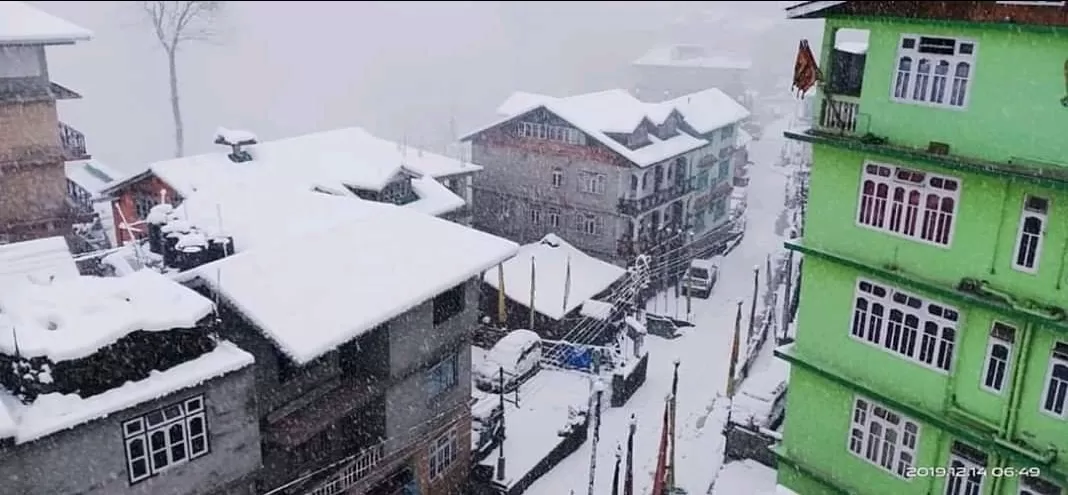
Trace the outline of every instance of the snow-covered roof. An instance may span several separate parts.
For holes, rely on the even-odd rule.
[[[531,259],[535,265],[535,287],[534,310],[546,316],[558,320],[610,286],[626,274],[625,269],[598,259],[584,253],[554,234],[548,234],[540,241],[519,247],[518,253],[512,258],[504,262],[504,292],[508,298],[526,307],[530,306],[531,280]],[[498,268],[494,266],[485,272],[483,281],[498,290]],[[567,267],[570,259],[571,281],[567,296],[566,306],[564,301]]]
[[[753,141],[753,136],[749,133],[740,127],[736,129],[735,146],[739,148],[746,146]]]
[[[47,283],[51,280],[60,280],[78,277],[79,273],[73,256],[64,237],[52,237],[0,245],[0,296],[29,281],[40,283]]]
[[[837,41],[835,45],[835,49],[846,52],[861,55],[867,53],[868,47],[868,43],[865,41]]]
[[[310,192],[247,190],[211,198],[192,195],[175,211],[209,236],[223,233],[233,236],[237,254],[200,267],[192,272],[207,283],[298,363],[305,363],[424,302],[512,256],[518,247],[515,243],[447,221],[397,206]]]
[[[254,159],[236,164],[228,158],[230,147],[221,147],[217,152],[162,161],[150,165],[147,171],[167,184],[184,197],[188,197],[199,190],[224,184],[240,183],[247,187],[270,187],[281,184],[294,189],[311,190],[316,188],[347,196],[355,196],[346,186],[378,192],[399,174],[406,173],[412,177],[413,190],[421,198],[405,206],[430,214],[437,215],[460,208],[465,201],[432,178],[477,170],[477,166],[431,153],[403,147],[372,135],[362,128],[350,127],[254,144],[243,147]],[[117,189],[144,176],[143,172],[110,186],[109,190]],[[234,137],[252,137],[250,132],[220,129]]]
[[[601,320],[606,320],[611,314],[614,308],[614,306],[610,303],[594,299],[590,299],[583,302],[580,314],[585,317]]]
[[[4,0],[0,0],[0,44],[61,44],[89,40],[92,36],[91,31],[35,8],[24,2]]]
[[[747,59],[738,55],[718,54],[710,54],[702,47],[698,45],[671,45],[653,48],[634,61],[632,65],[645,66],[684,67],[697,68],[728,69],[745,70],[751,68],[751,62]]]
[[[41,395],[31,404],[22,404],[18,399],[6,392],[0,392],[0,437],[14,437],[16,443],[24,443],[98,419],[145,402],[160,398],[248,366],[253,363],[253,356],[227,341],[220,341],[214,350],[189,361],[179,364],[164,371],[153,371],[149,377],[135,382],[128,382],[121,386],[87,398],[83,398],[75,394],[54,393]]]
[[[529,112],[542,108],[558,116],[621,156],[642,167],[658,163],[709,144],[707,140],[681,132],[665,141],[649,135],[650,143],[637,149],[631,149],[608,136],[608,133],[632,133],[645,119],[659,126],[676,110],[697,132],[703,134],[749,117],[749,111],[718,89],[710,88],[664,102],[646,104],[624,90],[615,89],[561,98],[526,92],[515,92],[498,107],[497,112],[505,117],[497,121],[467,134],[463,139],[468,139],[486,130],[503,124]]]
[[[212,302],[197,293],[153,271],[144,270],[122,277],[99,277],[79,276],[43,284],[26,281],[16,289],[0,294],[0,353],[30,357],[44,356],[54,361],[77,359],[93,354],[99,349],[134,331],[164,331],[176,328],[192,328],[213,310]]]
[[[98,195],[116,180],[122,178],[126,175],[115,170],[95,159],[88,159],[84,160],[69,161],[65,163],[65,173],[67,178],[93,195]]]
[[[813,15],[825,10],[845,3],[845,1],[803,1],[786,8],[787,18],[801,18]]]

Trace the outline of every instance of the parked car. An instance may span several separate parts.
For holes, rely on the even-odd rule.
[[[783,360],[773,359],[767,368],[745,378],[740,387],[740,393],[735,398],[732,406],[733,416],[733,421],[739,424],[750,424],[772,430],[778,429],[784,419],[785,411],[786,393],[788,385],[789,367]]]
[[[500,393],[501,385],[501,370],[503,370],[504,391],[509,392],[518,387],[521,383],[535,374],[541,368],[542,346],[541,339],[536,333],[529,330],[522,329],[512,331],[496,343],[491,350],[487,353],[484,361],[475,367],[473,371],[476,387],[486,392],[493,393]]]
[[[693,259],[682,280],[682,287],[684,294],[689,294],[704,298],[708,298],[718,279],[718,267],[716,263],[713,259]]]

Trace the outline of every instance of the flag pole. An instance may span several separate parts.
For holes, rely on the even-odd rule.
[[[530,292],[529,317],[529,330],[534,331],[535,313],[535,300],[536,284],[535,263],[535,259],[531,256],[531,269]]]
[[[569,254],[566,260],[566,268],[564,285],[563,294],[563,299],[562,314],[567,314],[568,300],[570,295],[571,283],[571,258]]]
[[[503,262],[497,266],[498,272],[498,323],[503,329],[506,325],[507,319],[504,269]]]
[[[665,482],[667,455],[668,429],[669,424],[670,396],[665,397],[665,404],[662,422],[661,438],[658,450],[656,469],[655,470],[652,491],[652,495],[666,495],[665,490]]]
[[[624,477],[623,495],[633,495],[633,460],[634,438],[636,433],[637,423],[635,414],[632,414],[629,422],[628,429],[626,456],[626,463]]]
[[[735,376],[738,359],[741,324],[743,300],[738,300],[737,307],[736,318],[730,356],[726,387],[726,393],[728,400],[727,423],[730,422],[733,399],[735,392]]]
[[[671,402],[670,407],[671,411],[670,422],[670,449],[667,479],[667,487],[671,489],[675,488],[676,436],[677,404],[678,382],[678,370],[681,362],[677,357],[674,361],[674,368],[671,392]]]

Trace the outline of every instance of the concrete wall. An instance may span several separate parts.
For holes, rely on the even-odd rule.
[[[25,103],[6,103],[0,104],[0,156],[4,156],[19,148],[32,147],[47,147],[56,148],[60,145],[58,123],[58,117],[55,102],[51,101]]]
[[[105,418],[28,443],[0,449],[0,477],[3,481],[2,492],[6,494],[35,495],[79,494],[84,495],[165,495],[210,493],[223,486],[229,486],[231,493],[250,493],[232,485],[261,467],[260,443],[252,369],[246,368],[189,389],[115,413]],[[129,481],[121,423],[156,409],[200,394],[204,394],[207,411],[210,452],[155,476],[131,485]]]

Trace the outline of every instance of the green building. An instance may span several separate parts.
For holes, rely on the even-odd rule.
[[[1068,211],[1068,9],[1063,2],[912,2],[810,1],[787,8],[789,18],[824,18],[816,121],[810,129],[789,131],[787,137],[812,144],[812,169],[804,235],[787,246],[805,255],[796,342],[776,353],[792,364],[784,438],[777,448],[779,483],[801,494],[1068,495]],[[843,30],[867,30],[867,45],[835,42]]]

